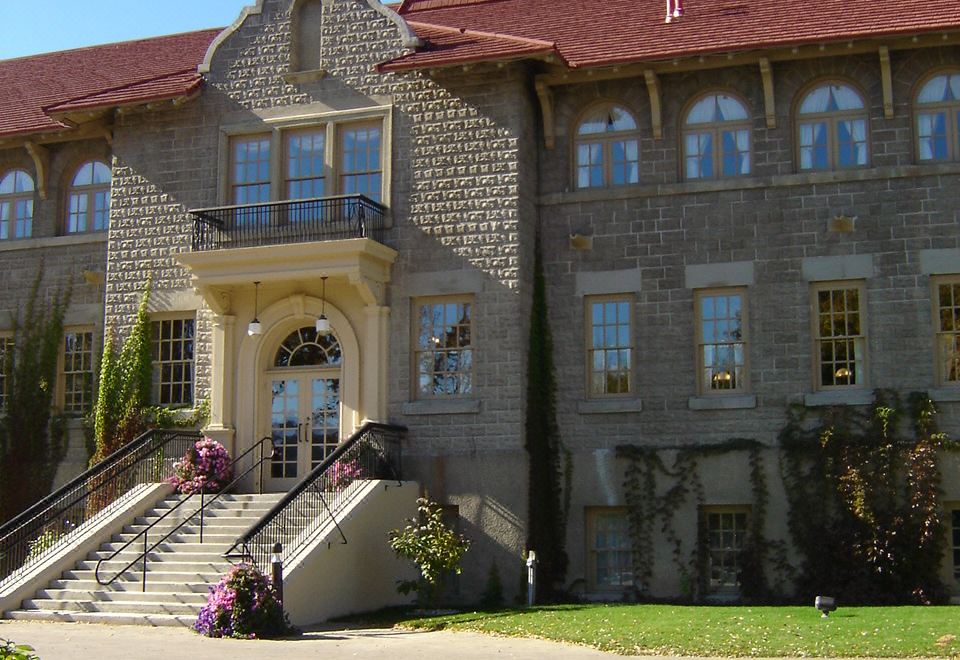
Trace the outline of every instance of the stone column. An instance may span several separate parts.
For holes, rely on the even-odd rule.
[[[234,446],[235,425],[234,402],[235,397],[234,378],[235,365],[234,344],[234,332],[236,317],[232,315],[216,315],[213,321],[212,350],[212,373],[210,411],[210,421],[205,431],[208,436],[220,442],[226,447],[233,457],[243,450]]]
[[[363,415],[366,419],[383,422],[387,422],[387,371],[389,348],[389,320],[390,308],[386,306],[368,305],[364,309],[366,321],[362,343],[362,352],[361,393],[363,404]]]

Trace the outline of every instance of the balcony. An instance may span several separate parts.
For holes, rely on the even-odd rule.
[[[322,241],[336,241],[349,239],[368,238],[382,243],[386,208],[363,195],[343,195],[339,196],[190,210],[194,220],[192,252],[205,252],[228,249],[270,246]]]

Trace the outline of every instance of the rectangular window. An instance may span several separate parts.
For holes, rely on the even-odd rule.
[[[942,385],[960,385],[960,279],[934,281],[935,320],[937,324],[936,343],[937,367],[938,382]]]
[[[235,205],[250,204],[270,201],[271,195],[270,156],[271,139],[270,134],[246,137],[236,137],[231,140],[231,186],[230,203]]]
[[[472,301],[464,299],[439,298],[427,300],[418,300],[414,302],[415,336],[414,358],[417,377],[417,398],[461,397],[473,395]]]
[[[81,415],[90,411],[92,401],[93,367],[93,332],[89,330],[71,330],[64,333],[62,381],[63,407],[64,413]]]
[[[704,507],[707,554],[709,567],[708,572],[710,592],[735,594],[739,592],[741,567],[741,554],[744,547],[748,531],[749,507],[714,507]]]
[[[864,288],[862,283],[844,283],[817,284],[813,291],[815,334],[816,384],[818,389],[862,387],[866,384],[865,375],[866,326],[864,316]]]
[[[8,380],[7,377],[8,361],[12,360],[14,345],[13,337],[9,336],[0,336],[0,408],[6,405]]]
[[[375,201],[379,202],[381,198],[382,173],[381,152],[381,128],[379,123],[363,123],[365,124],[347,125],[340,127],[340,194],[362,194]]]
[[[160,405],[174,406],[192,404],[194,400],[194,354],[195,320],[191,317],[162,319],[152,322],[153,376],[153,403]]]
[[[595,591],[612,590],[620,591],[633,585],[633,554],[630,536],[628,515],[625,508],[601,507],[587,508],[586,517],[588,548],[588,581],[590,589]]]
[[[587,353],[588,391],[591,396],[626,395],[632,392],[633,351],[632,308],[631,299],[624,297],[615,298],[591,298],[587,300],[587,325],[589,333],[587,340]]]
[[[697,352],[700,394],[710,394],[728,392],[743,392],[746,388],[746,334],[745,327],[746,305],[745,292],[741,290],[720,290],[716,291],[697,291],[695,298],[697,321]]]
[[[306,199],[323,197],[325,193],[325,148],[326,134],[323,126],[313,129],[291,132],[286,135],[286,191],[288,199]]]

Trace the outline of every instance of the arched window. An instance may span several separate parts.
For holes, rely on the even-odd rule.
[[[87,161],[78,168],[71,182],[68,194],[68,213],[66,225],[67,234],[103,231],[108,228],[110,197],[111,169],[102,161]]]
[[[292,332],[286,337],[277,351],[274,360],[274,367],[294,367],[313,366],[317,367],[338,366],[342,361],[342,354],[340,344],[332,334],[324,335],[319,335],[313,326],[306,326]]]
[[[709,94],[696,101],[684,117],[683,138],[684,171],[686,179],[705,179],[749,175],[751,170],[750,153],[750,121],[746,108],[737,98],[723,94]]]
[[[0,179],[0,240],[27,238],[32,235],[33,208],[34,202],[34,180],[26,171],[17,169],[9,172]]]
[[[867,111],[861,95],[850,86],[839,82],[830,82],[815,87],[804,96],[798,108],[797,124],[799,152],[799,169],[803,171],[853,168],[866,166],[869,159],[867,137]]]
[[[607,105],[592,110],[578,123],[575,142],[576,164],[576,188],[583,188],[616,186],[639,183],[639,144],[635,118],[621,106]]]
[[[917,153],[919,161],[953,161],[960,160],[960,72],[937,74],[922,86],[916,99],[917,137]]]

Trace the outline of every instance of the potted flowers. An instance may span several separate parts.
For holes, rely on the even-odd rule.
[[[232,475],[232,462],[226,449],[218,442],[210,438],[203,438],[195,443],[194,447],[190,448],[181,460],[174,464],[175,473],[168,481],[175,485],[178,493],[189,494],[200,492],[210,493],[219,492],[230,482]]]

